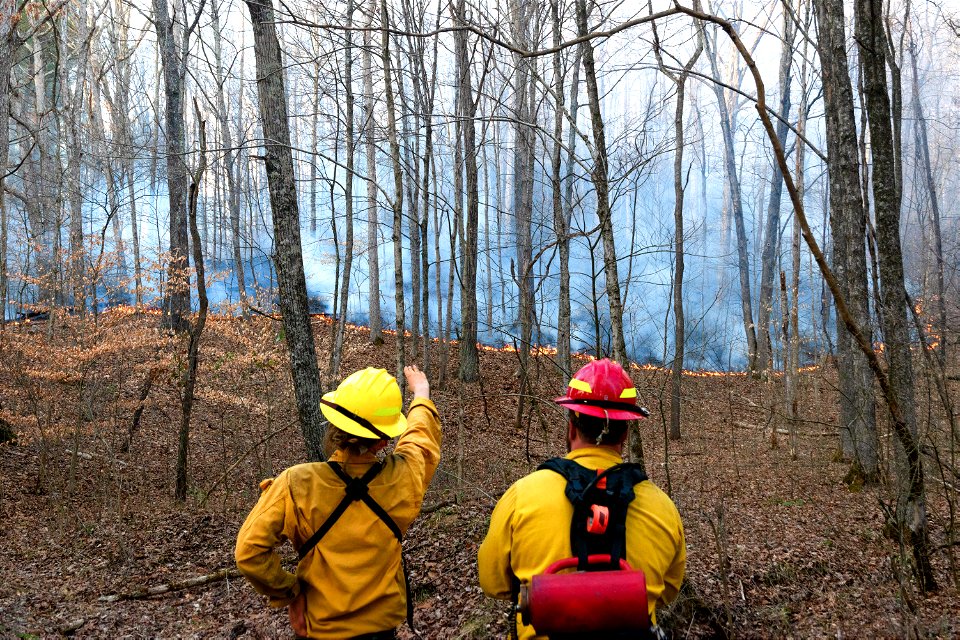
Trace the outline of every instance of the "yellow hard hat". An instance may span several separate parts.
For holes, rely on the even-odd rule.
[[[407,421],[402,412],[402,394],[395,378],[384,369],[367,368],[352,374],[342,381],[336,390],[324,395],[320,402],[323,415],[336,427],[348,433],[362,438],[379,439],[388,439],[398,436],[407,429]]]

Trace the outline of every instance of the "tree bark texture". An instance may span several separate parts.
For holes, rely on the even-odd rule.
[[[392,201],[392,242],[393,246],[396,329],[396,378],[403,389],[404,383],[403,368],[406,364],[405,347],[405,294],[404,290],[402,241],[403,225],[403,203],[404,199],[402,177],[402,169],[396,117],[390,48],[389,17],[386,0],[381,0],[381,49],[387,122],[387,129],[394,180],[394,189]]]
[[[459,377],[462,382],[476,382],[479,378],[477,280],[478,262],[479,208],[478,173],[476,149],[475,106],[468,52],[467,32],[459,29],[454,36],[459,73],[458,84],[458,112],[463,138],[466,208],[464,242],[462,254],[460,305],[462,331],[460,345]],[[456,9],[451,4],[451,10],[455,16],[455,24],[466,24],[466,4],[464,0],[459,0]]]
[[[187,171],[185,163],[185,152],[184,71],[182,57],[186,53],[180,50],[174,34],[174,24],[170,17],[167,0],[153,0],[154,19],[164,80],[166,157],[169,212],[169,261],[167,271],[167,289],[163,307],[165,325],[178,332],[185,328],[184,318],[190,312],[190,296],[187,269],[188,242],[187,217]]]
[[[295,183],[282,69],[281,51],[274,21],[272,3],[259,0],[247,3],[253,24],[255,53],[257,64],[257,84],[264,139],[264,160],[270,195],[273,223],[278,287],[286,342],[290,353],[290,363],[298,413],[308,454],[311,460],[323,460],[323,422],[319,407],[321,393],[317,360],[307,301],[307,293],[303,263],[299,211]]]
[[[897,442],[898,478],[899,489],[897,511],[900,526],[909,532],[922,588],[927,589],[936,588],[928,556],[929,542],[922,465],[912,463],[907,457],[918,456],[917,428],[914,404],[914,384],[900,234],[900,200],[896,171],[894,131],[891,122],[891,107],[887,84],[885,52],[887,42],[884,27],[883,3],[879,0],[858,0],[855,4],[856,32],[863,72],[873,165],[872,189],[875,210],[881,291],[880,315],[889,366],[888,374],[891,386],[897,397],[910,438],[908,443]],[[918,482],[922,491],[916,491]]]
[[[513,163],[513,213],[515,217],[516,257],[514,276],[519,291],[520,359],[521,390],[526,383],[530,350],[532,346],[535,308],[533,276],[532,222],[533,214],[534,172],[536,142],[533,118],[533,96],[531,90],[533,61],[514,56],[515,66],[513,81],[514,152]],[[513,37],[523,47],[529,46],[533,6],[517,0],[510,3]],[[520,402],[521,412],[525,400],[521,396]]]
[[[843,297],[849,306],[851,315],[869,343],[872,332],[869,313],[865,241],[866,216],[860,194],[857,131],[854,113],[853,92],[848,69],[842,0],[819,0],[815,5],[819,30],[819,51],[823,80],[830,192],[830,225],[833,244],[833,265]],[[878,473],[878,443],[875,419],[875,395],[867,361],[857,349],[838,314],[837,321],[837,343],[840,390],[840,436],[843,455],[853,461],[853,472],[862,474],[867,481],[875,481]]]
[[[369,6],[363,9],[367,15],[361,59],[361,70],[363,77],[364,94],[363,113],[366,161],[367,227],[368,297],[368,322],[371,342],[378,343],[382,342],[382,322],[380,301],[379,228],[379,208],[377,194],[377,180],[375,98],[373,94],[372,39],[374,17],[378,11],[377,0],[369,0]]]

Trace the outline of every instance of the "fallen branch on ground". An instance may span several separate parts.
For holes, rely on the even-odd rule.
[[[180,581],[168,583],[129,593],[113,594],[99,597],[99,601],[110,603],[125,600],[144,599],[155,595],[159,595],[217,582],[232,578],[237,578],[242,575],[235,569],[224,569],[217,572]]]
[[[119,459],[95,453],[91,453],[78,450],[65,449],[63,454],[71,457],[75,455],[80,458],[89,461],[93,460],[94,457],[100,458],[110,462],[115,463],[122,467],[126,467],[128,463]]]
[[[421,515],[424,515],[432,513],[446,507],[455,505],[455,500],[446,500],[433,505],[423,507],[421,510]]]

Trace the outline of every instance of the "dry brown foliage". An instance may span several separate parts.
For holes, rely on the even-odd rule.
[[[190,462],[191,494],[184,506],[173,501],[180,373],[185,364],[185,342],[159,330],[157,317],[120,310],[92,319],[62,318],[53,330],[44,323],[9,327],[0,334],[0,418],[16,430],[19,443],[0,446],[0,520],[3,524],[0,566],[0,637],[36,636],[292,638],[283,613],[269,609],[245,582],[231,577],[135,600],[101,601],[100,597],[180,583],[231,568],[235,534],[257,495],[258,481],[304,459],[295,411],[280,324],[261,317],[248,322],[213,316],[203,337]],[[954,636],[960,633],[960,599],[953,581],[952,548],[941,547],[934,557],[942,592],[919,595],[897,542],[885,537],[882,503],[892,499],[885,486],[852,491],[842,482],[848,466],[836,460],[834,371],[805,371],[800,387],[799,456],[791,461],[788,449],[770,447],[771,407],[767,394],[780,394],[779,381],[764,383],[741,376],[687,376],[684,382],[683,441],[670,443],[666,457],[661,409],[667,374],[652,368],[633,372],[652,418],[641,426],[649,474],[662,488],[669,486],[686,524],[689,578],[678,602],[660,616],[676,637],[855,637]],[[406,544],[419,628],[425,638],[489,638],[506,634],[507,605],[484,598],[477,585],[475,559],[491,509],[502,490],[545,458],[564,453],[562,415],[549,401],[565,384],[545,354],[532,359],[534,404],[517,429],[517,354],[483,350],[481,384],[433,389],[445,423],[444,459],[424,503],[428,511],[411,527]],[[367,366],[393,367],[393,344],[372,345],[363,329],[353,328],[344,347],[343,372]],[[947,496],[956,496],[956,485],[948,479],[931,482],[930,509],[934,545],[946,545],[951,521]],[[155,377],[128,452],[121,453],[146,378]],[[937,407],[926,407],[930,447],[936,444]],[[318,352],[323,361],[329,348],[329,330],[317,327]]]

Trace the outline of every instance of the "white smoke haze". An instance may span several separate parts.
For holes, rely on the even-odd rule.
[[[674,85],[659,71],[649,24],[594,40],[610,164],[611,196],[628,350],[640,362],[668,361],[672,356]],[[343,31],[293,24],[301,19],[320,24],[344,24],[344,4],[291,3],[280,24],[301,221],[304,268],[315,311],[331,312],[337,281],[337,254],[344,255]],[[742,367],[747,353],[740,313],[736,247],[725,175],[718,109],[708,65],[702,57],[687,84],[685,182],[687,365],[696,368],[722,369]],[[512,202],[514,129],[510,119],[512,54],[472,35],[474,91],[478,91],[478,160],[480,212],[478,298],[481,341],[496,346],[519,341],[515,219]],[[275,302],[270,204],[262,165],[254,65],[248,16],[243,3],[220,5],[227,114],[237,158],[241,209],[240,243],[248,289],[266,309]],[[168,232],[162,105],[149,3],[137,0],[131,15],[132,76],[130,120],[134,137],[132,148],[111,150],[134,156],[134,186],[142,266],[149,281],[145,304],[159,305]],[[386,326],[395,326],[390,199],[395,196],[387,143],[379,55],[373,56],[378,188],[378,209],[371,212],[366,201],[360,31],[354,33],[354,83],[357,154],[354,187],[354,259],[346,314],[353,323],[368,321],[369,258],[366,243],[368,218],[375,215],[379,226],[380,302]],[[196,98],[207,125],[210,164],[201,193],[201,222],[211,303],[227,308],[238,302],[221,132],[217,120],[210,20],[203,16],[189,53],[188,102]],[[751,100],[756,89],[722,33],[715,39],[723,80],[743,93],[726,92],[731,109],[754,297],[758,295],[765,216],[773,158]],[[459,318],[459,254],[451,256],[449,240],[454,209],[455,68],[451,33],[439,35],[434,129],[435,194],[440,243],[437,248],[432,208],[428,237],[431,334],[437,336],[437,303],[454,268],[453,338]],[[541,98],[537,106],[533,241],[537,326],[534,341],[551,345],[557,334],[559,279],[551,197],[552,99]],[[938,28],[935,7],[915,9],[932,47],[921,52],[924,94],[942,153],[936,164],[946,194],[957,194],[957,173],[950,162],[956,147],[949,129],[958,117],[955,69],[958,45]],[[574,349],[592,352],[609,350],[609,324],[598,233],[572,240],[570,260]],[[712,10],[735,19],[765,78],[768,104],[776,104],[782,9],[778,2],[721,3]],[[571,164],[564,150],[561,174],[573,182],[572,233],[588,231],[597,226],[593,191],[590,122],[582,73],[577,139]],[[87,262],[95,266],[104,237],[103,256],[116,255],[118,246],[109,221],[102,151],[91,147],[82,168],[84,230],[94,245]],[[8,318],[36,303],[36,288],[25,275],[36,256],[27,241],[31,228],[19,203],[9,201],[11,233]],[[825,149],[815,50],[797,48],[793,63],[793,107],[786,119],[797,124],[802,71],[810,103],[805,135],[818,150]],[[822,282],[804,249],[800,277],[800,332],[808,351],[825,350]],[[413,87],[409,46],[418,40],[397,35],[394,43],[405,106],[398,108],[406,162],[422,162],[424,130],[412,129]],[[114,266],[98,291],[99,303],[133,301],[131,201],[124,189],[119,201],[126,274]],[[818,240],[825,238],[826,175],[824,162],[808,150],[805,165],[807,211]],[[659,23],[658,34],[668,67],[681,66],[697,43],[691,20],[674,16]],[[649,13],[646,1],[603,6],[591,19],[606,28]],[[790,201],[783,193],[779,268],[789,273]],[[904,194],[910,194],[915,180],[910,122],[904,129]],[[480,2],[472,13],[478,22],[506,24],[506,7]],[[904,245],[922,246],[922,221],[917,214],[904,216]],[[194,167],[197,123],[192,108],[187,109],[188,167]],[[550,24],[533,26],[534,48],[551,46]],[[552,82],[552,57],[536,58],[543,85]],[[103,105],[106,143],[116,142],[108,105]],[[99,57],[108,58],[106,27],[94,38]],[[571,7],[565,7],[564,40],[575,36]],[[433,30],[436,5],[426,5],[422,31]],[[779,292],[775,296],[772,326],[781,326]],[[796,142],[792,133],[787,142],[791,165],[795,162]],[[67,224],[61,225],[60,247],[69,246]],[[405,260],[410,260],[407,222],[403,228]],[[402,22],[400,3],[393,3],[394,21]],[[406,287],[410,287],[410,263],[403,265]],[[158,126],[160,159],[153,158]],[[404,194],[404,215],[410,215],[410,199]],[[573,49],[564,53],[564,65],[572,63]],[[15,172],[8,180],[17,185],[23,177]],[[657,2],[652,11],[666,9],[670,3]],[[413,179],[407,163],[404,184]],[[104,83],[116,80],[108,68]],[[334,245],[333,221],[341,245]],[[495,67],[484,71],[486,57]]]

